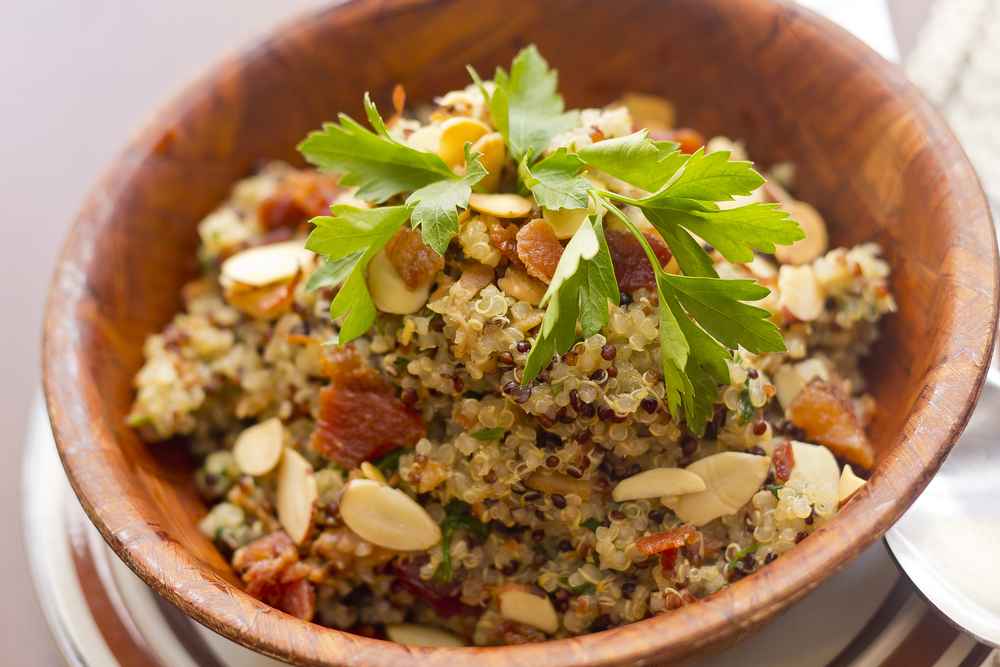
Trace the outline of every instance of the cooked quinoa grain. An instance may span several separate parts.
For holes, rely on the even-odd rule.
[[[896,308],[888,286],[889,268],[875,243],[827,250],[785,265],[763,254],[746,264],[732,264],[711,253],[720,277],[755,279],[772,290],[759,304],[779,327],[788,351],[757,355],[738,349],[702,438],[669,411],[661,362],[657,292],[631,268],[619,305],[609,304],[608,324],[553,358],[531,383],[524,383],[524,368],[545,312],[538,304],[554,265],[534,265],[517,240],[528,223],[548,229],[533,199],[528,214],[502,219],[475,209],[464,214],[442,265],[419,261],[419,236],[388,246],[385,266],[405,264],[407,307],[379,314],[372,330],[344,347],[327,345],[341,326],[328,315],[337,284],[308,289],[318,263],[301,245],[311,217],[325,214],[331,202],[368,206],[330,176],[274,163],[235,185],[229,199],[199,224],[202,274],[183,289],[183,311],[146,343],[129,422],[150,442],[183,436],[201,463],[194,477],[209,509],[199,527],[229,557],[251,593],[291,614],[336,628],[404,637],[407,623],[435,627],[466,644],[487,645],[528,642],[593,632],[675,610],[761,569],[833,518],[838,508],[837,481],[846,462],[859,471],[873,464],[864,429],[875,408],[859,364],[877,337],[879,319]],[[422,141],[451,119],[467,117],[494,131],[478,86],[447,93],[420,121],[397,116],[388,130],[399,141]],[[628,135],[635,128],[627,106],[583,110],[578,126],[555,137],[549,150]],[[245,252],[292,241],[280,267],[248,265]],[[248,428],[276,418],[280,427],[258,431],[234,454],[235,443]],[[258,285],[231,278],[267,269],[269,278]],[[613,491],[628,479],[628,501],[614,502]],[[501,183],[511,183],[516,166],[507,159]],[[708,148],[743,147],[715,137]],[[701,136],[685,131],[680,138],[701,145]]]

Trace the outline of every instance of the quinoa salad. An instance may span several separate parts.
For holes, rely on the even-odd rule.
[[[860,369],[884,315],[896,309],[877,244],[830,249],[825,221],[813,206],[794,197],[794,165],[774,164],[761,177],[740,142],[677,126],[669,101],[631,93],[603,108],[564,111],[554,72],[531,46],[490,80],[480,79],[411,111],[398,85],[385,120],[366,95],[368,129],[345,115],[307,137],[300,147],[310,169],[271,162],[234,186],[227,200],[199,224],[201,274],[182,289],[183,310],[159,333],[148,337],[129,422],[152,447],[188,447],[197,463],[196,482],[208,508],[199,528],[225,555],[251,595],[293,616],[338,629],[413,645],[504,645],[590,633],[672,612],[763,568],[829,521],[861,486],[876,457],[864,430],[877,409]]]

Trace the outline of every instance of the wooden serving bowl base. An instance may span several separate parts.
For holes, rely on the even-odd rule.
[[[163,110],[131,144],[95,188],[71,230],[51,286],[44,331],[44,382],[50,415],[63,464],[84,508],[115,552],[156,591],[209,628],[261,652],[301,665],[477,665],[636,665],[673,661],[747,632],[816,586],[882,534],[921,491],[965,425],[982,384],[997,322],[997,252],[987,206],[974,173],[950,131],[896,68],[827,20],[790,5],[750,0],[475,2],[419,0],[369,0],[346,4],[303,17],[214,69]],[[393,84],[402,83],[414,102],[466,84],[466,63],[487,74],[533,41],[560,72],[562,89],[570,106],[601,105],[630,90],[661,94],[676,102],[681,124],[746,140],[750,154],[764,165],[788,159],[798,164],[798,195],[816,205],[830,222],[835,245],[877,240],[887,253],[900,312],[888,318],[867,372],[880,408],[870,432],[879,454],[872,481],[839,515],[780,560],[702,602],[642,622],[584,637],[513,647],[450,649],[411,648],[352,635],[294,619],[246,595],[225,560],[195,526],[203,512],[182,447],[146,446],[125,423],[145,336],[159,330],[180,307],[179,287],[196,274],[196,225],[260,159],[296,160],[294,146],[309,131],[342,110],[361,118],[360,97],[368,89],[384,107]]]

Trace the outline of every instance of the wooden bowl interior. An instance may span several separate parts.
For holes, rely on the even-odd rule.
[[[300,623],[243,598],[238,605],[269,617],[269,625],[233,627],[219,609],[240,596],[223,582],[237,583],[228,565],[195,527],[204,510],[191,481],[189,463],[180,444],[144,445],[123,422],[133,396],[132,377],[142,362],[142,342],[178,311],[180,286],[195,275],[196,224],[262,159],[298,160],[293,147],[310,130],[344,110],[360,119],[360,96],[368,89],[384,109],[393,84],[403,83],[412,102],[466,84],[467,62],[486,75],[532,41],[560,72],[562,90],[571,106],[606,104],[628,89],[661,94],[677,103],[681,124],[745,140],[758,162],[796,161],[800,196],[817,206],[830,223],[834,245],[878,240],[890,259],[899,313],[888,319],[868,373],[881,409],[871,430],[880,461],[876,479],[848,511],[781,561],[718,596],[726,607],[702,605],[607,634],[606,644],[619,637],[621,650],[575,639],[545,654],[556,664],[610,664],[651,654],[672,658],[757,623],[806,591],[883,532],[924,485],[962,426],[977,391],[996,313],[995,256],[982,197],[960,148],[896,70],[836,28],[798,9],[743,0],[587,3],[553,0],[538,3],[401,1],[352,3],[296,23],[211,73],[171,106],[134,142],[91,199],[74,228],[53,286],[46,335],[46,386],[62,456],[83,504],[120,555],[170,599],[215,628],[258,648],[306,663],[373,657],[370,640],[345,649],[343,635]],[[387,647],[381,656],[409,655]]]

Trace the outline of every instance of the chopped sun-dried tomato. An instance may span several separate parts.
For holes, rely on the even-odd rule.
[[[697,149],[705,145],[706,142],[704,136],[696,130],[689,128],[678,128],[669,130],[654,130],[650,132],[651,138],[658,140],[672,141],[677,143],[681,152],[688,154],[694,153]]]
[[[511,262],[519,265],[521,261],[518,256],[517,241],[518,226],[511,223],[506,224],[495,219],[489,218],[486,222],[490,242],[500,253],[504,257]]]
[[[461,581],[443,582],[435,580],[424,580],[418,575],[423,563],[420,559],[410,559],[397,559],[393,564],[393,569],[401,586],[431,606],[437,614],[445,618],[460,614],[473,614],[477,613],[476,609],[461,602],[460,597],[462,585]]]
[[[655,284],[655,275],[642,246],[631,233],[617,230],[607,230],[606,236],[620,289],[625,292],[631,292],[641,288],[653,288]],[[644,233],[661,265],[666,265],[671,259],[671,252],[659,237],[650,233]]]
[[[420,231],[407,228],[400,230],[387,244],[385,249],[387,257],[405,284],[411,289],[417,289],[429,285],[437,274],[444,268],[444,258],[429,246],[423,242]]]
[[[839,387],[832,383],[814,380],[799,393],[786,410],[786,417],[796,426],[802,429],[809,441],[827,446],[834,454],[849,462],[868,469],[874,464],[874,451],[865,433],[864,427],[854,411],[850,400]]]
[[[517,247],[517,256],[524,265],[528,274],[546,283],[551,280],[563,251],[563,247],[557,237],[551,225],[542,219],[534,219],[519,229],[516,235]]]
[[[330,205],[344,190],[338,184],[339,178],[334,176],[313,171],[297,171],[287,175],[278,185],[275,191],[258,205],[258,220],[265,231],[284,227],[295,228],[316,216],[326,214]]]
[[[639,539],[636,543],[637,550],[646,555],[654,555],[672,549],[678,549],[686,545],[696,544],[701,538],[700,532],[690,524],[684,524],[670,530],[652,534]]]
[[[260,538],[241,548],[234,554],[233,565],[247,586],[248,593],[272,606],[304,620],[310,620],[315,612],[316,597],[314,586],[305,578],[309,569],[299,563],[298,551],[287,533],[280,531]]]
[[[392,386],[376,371],[362,361],[352,347],[336,350],[325,362],[325,371],[330,378],[330,384],[319,393],[319,412],[309,444],[315,451],[348,468],[353,468],[397,448],[415,444],[425,433],[425,428],[419,413],[406,406],[397,396]]]
[[[779,482],[784,483],[789,479],[795,464],[793,449],[790,441],[783,441],[775,446],[773,453],[772,460],[775,470],[775,477]]]

